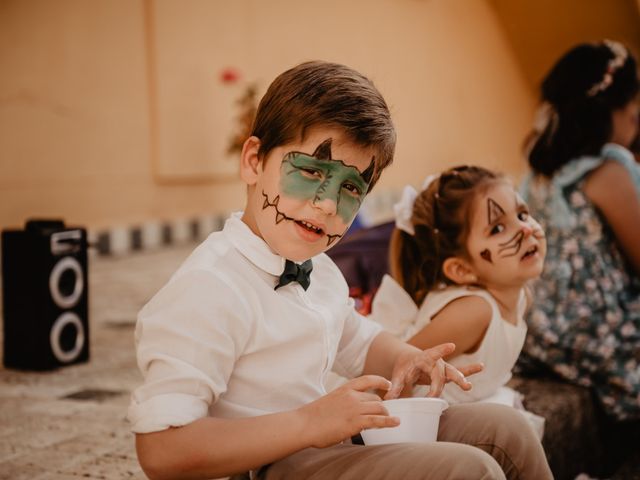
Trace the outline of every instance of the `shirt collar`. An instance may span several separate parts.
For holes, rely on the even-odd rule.
[[[274,276],[278,276],[283,272],[285,264],[285,259],[273,252],[264,240],[256,235],[241,219],[243,212],[235,212],[226,220],[223,231],[235,248],[254,265],[264,271]]]

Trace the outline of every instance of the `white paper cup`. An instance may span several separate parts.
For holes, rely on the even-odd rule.
[[[425,443],[436,441],[440,417],[443,411],[448,407],[448,403],[441,398],[421,397],[417,398],[405,398],[389,400],[383,402],[390,415],[400,417],[400,425],[395,427],[363,430],[361,435],[366,445],[390,444],[394,443],[417,442]]]

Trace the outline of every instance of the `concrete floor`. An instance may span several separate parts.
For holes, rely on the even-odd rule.
[[[136,313],[166,281],[193,249],[196,244],[162,250],[133,254],[123,257],[91,257],[89,263],[90,361],[44,373],[15,371],[0,367],[0,480],[146,479],[136,460],[133,436],[125,417],[131,391],[141,383],[141,376],[136,366],[133,337]],[[636,473],[623,474],[614,478],[639,478]]]
[[[141,378],[135,362],[133,334],[137,311],[165,282],[192,249],[192,245],[153,252],[135,254],[120,258],[91,258],[89,262],[90,340],[90,362],[45,373],[24,372],[0,368],[0,479],[21,480],[70,479],[146,479],[136,460],[133,438],[125,418],[130,392],[140,383]]]

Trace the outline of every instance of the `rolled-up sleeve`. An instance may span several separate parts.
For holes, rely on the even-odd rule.
[[[382,330],[381,326],[361,315],[356,311],[353,299],[349,299],[348,311],[339,345],[335,362],[333,368],[335,372],[348,378],[353,378],[358,376],[362,373],[369,348],[373,340]]]
[[[127,416],[135,433],[147,433],[187,424],[207,415],[210,405],[225,391],[236,361],[241,354],[250,336],[252,317],[245,302],[225,280],[207,271],[193,270],[171,280],[139,313],[136,329],[136,341],[138,365],[144,377],[144,383],[133,392]]]

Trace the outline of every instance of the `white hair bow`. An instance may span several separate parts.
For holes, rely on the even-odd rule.
[[[418,195],[416,189],[409,185],[404,187],[400,200],[393,207],[395,218],[395,224],[397,228],[411,235],[415,235],[415,230],[412,222],[411,221],[415,200]],[[422,191],[426,190],[432,182],[440,176],[439,174],[432,174],[427,176],[422,185],[421,190]]]

